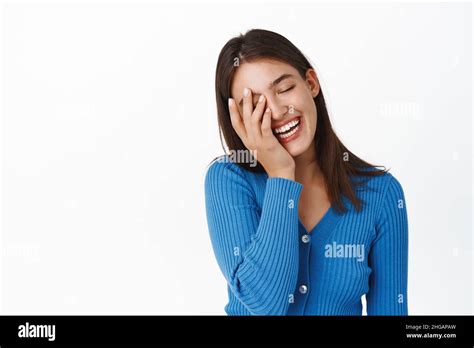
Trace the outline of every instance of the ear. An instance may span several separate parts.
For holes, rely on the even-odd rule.
[[[306,82],[311,92],[313,98],[314,98],[319,94],[320,90],[320,86],[318,78],[316,73],[315,70],[311,68],[307,70],[306,75]]]

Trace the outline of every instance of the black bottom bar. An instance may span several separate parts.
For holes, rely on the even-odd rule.
[[[0,348],[28,345],[32,346],[97,345],[111,344],[116,345],[172,344],[213,345],[285,344],[293,346],[323,344],[352,346],[359,344],[396,345],[442,345],[474,347],[474,316],[462,316],[354,317],[323,317],[315,316],[295,317],[238,317],[216,316],[0,316]]]

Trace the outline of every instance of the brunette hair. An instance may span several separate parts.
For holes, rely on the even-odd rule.
[[[231,86],[236,69],[243,63],[256,61],[262,59],[270,59],[280,61],[288,64],[295,68],[304,80],[308,69],[314,69],[302,52],[287,39],[283,36],[271,31],[260,29],[252,29],[229,40],[223,47],[218,58],[215,77],[215,87],[220,141],[225,150],[222,136],[229,150],[247,150],[231,123],[227,99],[231,97]],[[327,187],[329,199],[338,212],[345,212],[346,208],[343,203],[342,196],[346,196],[359,212],[363,202],[356,196],[355,189],[360,186],[365,186],[367,180],[353,180],[357,177],[371,177],[381,175],[389,171],[385,168],[379,169],[358,157],[346,148],[336,135],[332,127],[323,94],[322,89],[314,99],[317,111],[317,124],[315,136],[316,159],[324,177]],[[240,167],[252,172],[265,172],[264,168],[259,164],[252,166],[248,163],[237,163]],[[234,63],[238,57],[238,64]]]

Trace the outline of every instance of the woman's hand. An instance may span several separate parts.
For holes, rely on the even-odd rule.
[[[234,100],[229,97],[229,109],[232,125],[238,135],[246,147],[256,153],[258,162],[263,166],[269,177],[281,177],[294,180],[295,167],[295,163],[293,158],[286,149],[282,146],[274,135],[271,128],[271,112],[270,108],[265,108],[266,100],[262,94],[254,110],[252,93],[250,89],[246,89],[248,94],[243,96],[243,118],[240,114],[240,112]]]

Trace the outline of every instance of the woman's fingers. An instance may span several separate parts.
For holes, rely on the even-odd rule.
[[[245,142],[246,137],[247,139],[247,134],[246,129],[239,111],[233,98],[229,98],[228,100],[229,106],[229,110],[231,121],[231,123],[236,132],[243,142]]]
[[[271,110],[268,106],[263,114],[263,118],[261,126],[262,136],[265,138],[272,137],[274,136],[271,127]]]
[[[263,112],[264,112],[265,104],[265,96],[262,94],[259,99],[255,108],[252,115],[251,120],[252,128],[254,131],[255,136],[262,137],[261,125]]]
[[[251,120],[253,109],[253,97],[252,92],[249,88],[245,88],[243,94],[243,100],[242,98],[243,106],[243,121],[246,129],[247,135],[248,140],[249,138],[249,143],[254,144],[255,144],[255,140],[257,135],[256,136],[255,131],[252,127]]]
[[[261,95],[254,110],[252,92],[249,88],[245,88],[243,96],[243,101],[242,112],[241,114],[233,98],[229,98],[229,108],[232,124],[237,133],[244,143],[251,145],[256,145],[263,136],[272,136],[271,125],[271,112],[268,107],[265,113],[266,100],[264,95]]]

